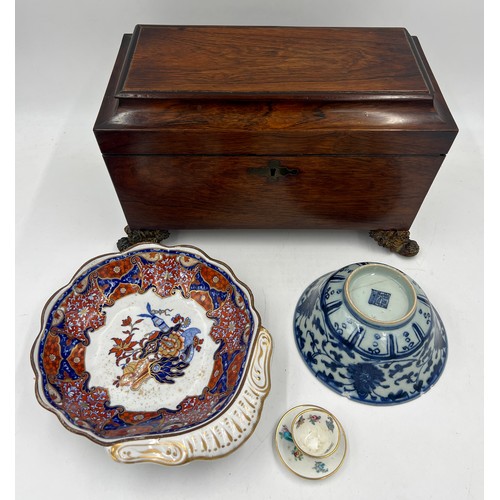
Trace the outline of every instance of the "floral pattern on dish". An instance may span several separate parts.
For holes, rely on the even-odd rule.
[[[148,247],[141,245],[126,252],[95,259],[82,267],[71,283],[51,297],[44,314],[43,327],[33,347],[32,362],[37,378],[36,390],[41,404],[57,414],[67,427],[101,444],[124,441],[139,437],[166,435],[185,431],[215,419],[234,399],[245,376],[245,370],[260,319],[253,308],[251,293],[233,276],[228,268],[190,247]],[[202,368],[207,375],[206,384],[197,393],[182,389],[179,403],[171,407],[154,398],[154,384],[165,387],[176,387],[186,376],[195,377],[197,373],[190,374],[190,365],[207,349],[207,341],[214,352]],[[95,381],[102,380],[98,365],[88,353],[98,351],[96,346],[104,334],[107,339],[100,355],[110,359],[115,371],[109,383],[101,385]],[[110,398],[111,392],[118,390],[136,393],[138,399],[147,386],[150,392],[148,408],[129,407]],[[190,312],[169,311],[171,301],[203,313],[205,319],[195,325],[191,324]]]

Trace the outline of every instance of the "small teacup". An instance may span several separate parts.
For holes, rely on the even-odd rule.
[[[300,412],[294,419],[291,426],[291,433],[294,444],[303,454],[316,458],[325,458],[331,455],[337,450],[340,440],[340,424],[333,414],[322,408],[316,407],[311,407]]]

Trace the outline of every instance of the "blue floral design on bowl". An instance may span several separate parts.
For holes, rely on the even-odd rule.
[[[333,391],[359,402],[377,405],[392,405],[412,400],[429,390],[437,381],[444,370],[448,349],[446,331],[439,315],[419,285],[400,270],[384,264],[369,262],[354,263],[319,278],[304,291],[297,304],[294,316],[294,331],[297,347],[305,363],[316,377]]]

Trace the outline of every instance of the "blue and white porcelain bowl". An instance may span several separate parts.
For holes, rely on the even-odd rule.
[[[317,378],[335,392],[359,402],[377,405],[392,405],[412,400],[429,390],[436,383],[444,369],[448,352],[446,332],[439,315],[417,283],[398,269],[384,264],[367,262],[352,264],[316,279],[304,292],[298,302],[294,317],[294,330],[297,346],[304,361]]]

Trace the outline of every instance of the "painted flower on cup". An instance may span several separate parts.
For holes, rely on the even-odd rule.
[[[304,424],[305,420],[303,415],[301,415],[297,421],[296,423],[296,427],[298,428]]]
[[[330,432],[334,432],[335,428],[335,426],[332,418],[330,417],[328,417],[325,423],[327,427]]]
[[[319,415],[313,414],[308,417],[308,418],[311,424],[314,425],[321,420],[321,416]]]

